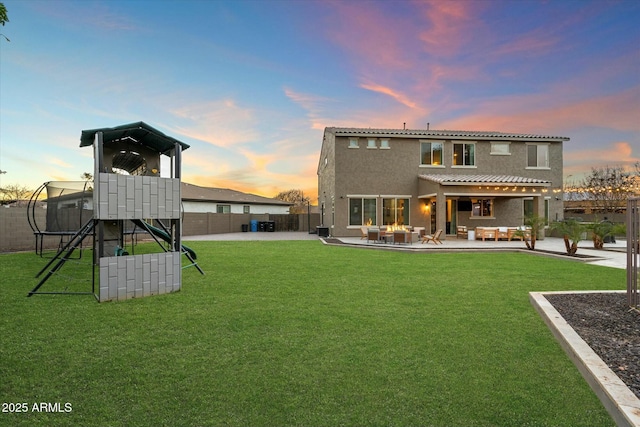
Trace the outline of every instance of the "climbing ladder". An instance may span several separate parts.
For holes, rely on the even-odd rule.
[[[95,289],[92,289],[92,292],[38,292],[39,288],[70,259],[73,253],[82,243],[87,236],[95,234],[94,233],[96,221],[92,219],[86,222],[56,254],[38,273],[35,277],[38,278],[46,271],[48,272],[33,289],[29,293],[27,296],[29,297],[37,293],[42,294],[91,294],[95,295]]]

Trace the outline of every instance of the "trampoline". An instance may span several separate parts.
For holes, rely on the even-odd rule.
[[[88,219],[93,217],[93,194],[92,182],[86,181],[49,181],[42,184],[32,195],[29,201],[27,212],[28,222],[35,236],[35,250],[38,255],[43,256],[44,238],[50,236],[58,238],[58,249],[62,248],[67,241],[79,230]],[[36,214],[36,210],[40,208],[43,201],[46,214],[43,225],[41,216]]]

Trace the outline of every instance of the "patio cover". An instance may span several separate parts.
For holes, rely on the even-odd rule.
[[[111,142],[126,141],[133,141],[150,148],[162,154],[168,155],[171,150],[175,148],[176,143],[180,144],[184,152],[190,146],[182,142],[165,134],[143,122],[136,122],[115,127],[86,130],[82,130],[80,147],[91,146],[93,145],[96,133],[103,132],[103,142],[106,144]]]
[[[480,185],[485,186],[500,185],[535,186],[537,187],[542,186],[546,187],[552,185],[549,181],[531,178],[505,175],[460,175],[438,174],[422,174],[418,177],[423,180],[434,182],[443,185]]]
[[[529,190],[524,190],[525,186],[535,192],[538,188],[551,186],[551,182],[546,180],[518,176],[504,175],[471,175],[437,174],[423,174],[418,175],[419,181],[419,191],[420,197],[431,197],[443,192],[446,195],[476,195],[485,194],[514,197],[514,189],[519,188],[518,196],[522,196],[523,191],[528,192],[531,194]],[[484,187],[484,192],[479,191]],[[507,186],[510,191],[507,192]]]

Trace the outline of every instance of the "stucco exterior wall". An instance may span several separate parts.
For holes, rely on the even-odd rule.
[[[431,216],[436,214],[425,207],[427,199],[421,197],[439,192],[449,198],[460,197],[446,193],[469,193],[465,197],[484,192],[471,188],[447,188],[443,190],[439,184],[430,185],[418,179],[418,175],[508,175],[548,181],[552,184],[545,189],[539,187],[530,196],[537,198],[538,215],[544,215],[544,198],[549,202],[550,220],[562,219],[563,205],[560,195],[556,195],[552,189],[562,189],[562,141],[542,141],[513,138],[510,142],[508,155],[491,154],[491,142],[503,139],[461,138],[447,138],[422,136],[393,135],[359,136],[359,148],[350,147],[349,140],[354,137],[325,131],[318,171],[319,201],[327,200],[327,206],[331,195],[335,201],[335,219],[331,215],[326,222],[334,236],[355,236],[360,234],[359,226],[349,226],[349,197],[358,196],[378,199],[378,213],[381,209],[382,198],[396,197],[410,199],[409,225],[431,228]],[[458,213],[457,223],[461,225],[478,226],[513,226],[522,224],[524,207],[523,194],[508,198],[503,194],[489,196],[494,198],[495,216],[491,218],[473,218],[467,213]],[[527,144],[544,144],[549,146],[549,168],[527,168]],[[443,142],[443,165],[431,166],[421,165],[421,142]],[[475,144],[475,166],[453,166],[453,148],[456,143]],[[376,139],[376,148],[368,148],[368,138]],[[389,141],[388,148],[381,148],[381,138]],[[438,205],[438,215],[444,216],[444,209]],[[377,225],[383,225],[378,217]]]

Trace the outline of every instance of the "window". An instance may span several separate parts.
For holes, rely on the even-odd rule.
[[[244,205],[243,208],[243,213],[245,214],[249,214],[250,212],[250,206],[248,205]]]
[[[490,154],[493,155],[509,155],[510,153],[510,143],[508,142],[491,142],[491,149]]]
[[[349,198],[349,226],[376,225],[376,198]]]
[[[374,138],[369,138],[367,142],[367,148],[373,148],[373,149],[377,148],[376,141],[376,139]]]
[[[534,214],[533,199],[524,199],[523,202],[523,214],[524,218],[528,218],[533,216]]]
[[[389,140],[390,139],[381,139],[380,142],[380,149],[390,149]]]
[[[527,144],[527,168],[549,168],[549,144]]]
[[[493,199],[472,199],[472,208],[471,217],[493,217]]]
[[[409,199],[401,198],[383,198],[383,223],[386,225],[409,225]]]
[[[453,143],[453,165],[458,166],[475,166],[475,144],[471,144]]]
[[[442,162],[443,156],[443,142],[421,142],[421,164],[424,165],[440,166],[444,163]]]
[[[349,144],[348,148],[359,148],[359,143],[358,138],[350,138],[349,140]]]
[[[222,205],[218,204],[216,210],[217,213],[230,213],[230,205]]]

